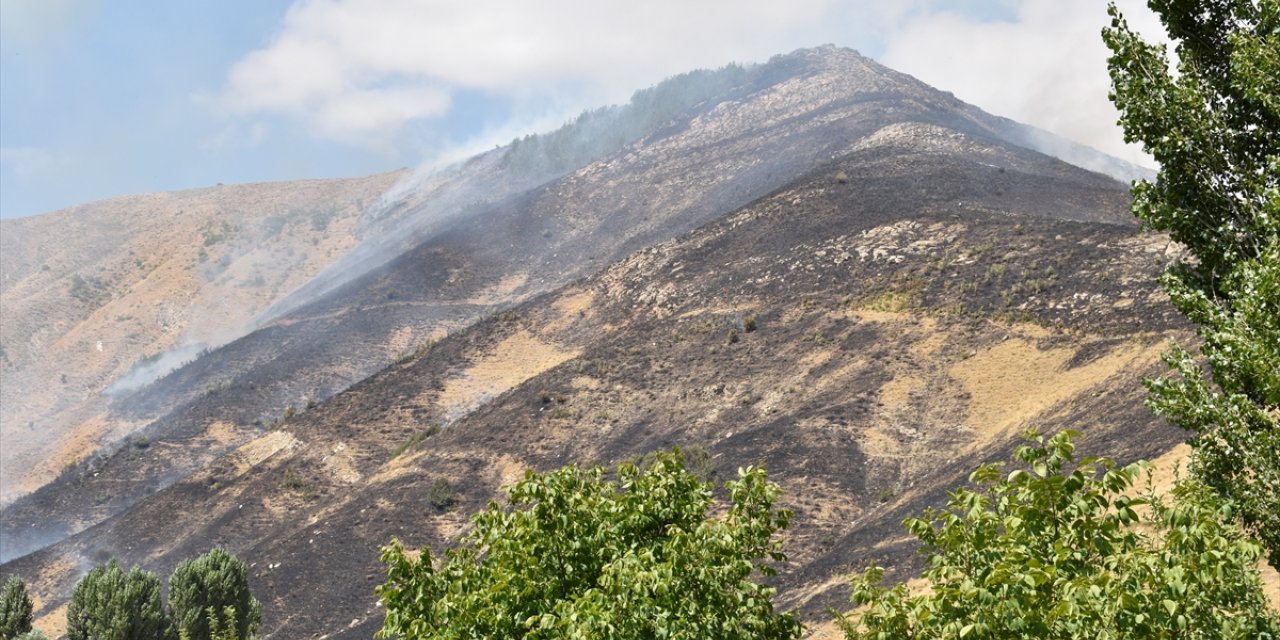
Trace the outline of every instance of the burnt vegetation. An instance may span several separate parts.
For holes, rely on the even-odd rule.
[[[375,551],[393,538],[438,555],[474,527],[466,520],[530,471],[545,475],[568,465],[649,470],[676,446],[692,482],[722,485],[741,467],[762,466],[780,490],[776,504],[787,512],[786,557],[763,582],[778,608],[811,623],[847,606],[849,587],[842,577],[877,563],[894,579],[918,575],[924,561],[900,527],[903,519],[937,505],[979,464],[1011,457],[1021,428],[1078,429],[1080,454],[1107,454],[1121,463],[1160,456],[1186,436],[1143,409],[1139,377],[1159,373],[1159,344],[1192,333],[1155,281],[1181,250],[1132,222],[1127,186],[1010,143],[986,115],[850,53],[823,49],[793,54],[765,65],[682,76],[634,97],[631,105],[585,114],[570,128],[513,142],[502,159],[511,166],[548,154],[563,168],[605,155],[576,173],[473,212],[366,274],[116,403],[114,412],[146,424],[145,443],[103,452],[5,509],[2,534],[26,555],[6,558],[5,572],[41,577],[39,619],[65,600],[77,576],[60,559],[102,553],[161,572],[212,544],[232,549],[252,567],[247,581],[262,602],[260,638],[368,638],[383,625],[385,611],[371,594],[387,574]],[[857,86],[842,103],[817,90],[781,107],[778,85],[825,72]],[[58,513],[71,523],[44,549],[18,525],[48,519]],[[617,129],[615,136],[578,148],[573,137],[596,128]],[[698,127],[716,113],[730,133],[707,139]],[[784,140],[780,148],[753,147],[766,133]],[[828,128],[809,128],[815,114],[834,115]],[[698,167],[682,161],[699,149]]]

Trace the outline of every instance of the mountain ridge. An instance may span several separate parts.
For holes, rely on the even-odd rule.
[[[465,517],[528,468],[613,463],[678,443],[706,450],[714,473],[763,460],[797,512],[789,565],[778,580],[780,602],[815,620],[826,606],[842,603],[841,576],[873,557],[896,562],[904,573],[917,563],[896,525],[902,515],[933,502],[978,462],[1006,453],[1021,426],[1085,427],[1085,450],[1106,450],[1122,460],[1160,455],[1182,435],[1142,410],[1138,376],[1154,372],[1166,337],[1190,335],[1153,280],[1178,249],[1130,220],[1126,185],[1007,141],[962,103],[850,52],[821,49],[782,56],[760,90],[702,107],[601,160],[441,223],[385,262],[116,402],[115,417],[145,426],[137,440],[66,471],[58,481],[4,509],[6,540],[61,541],[5,563],[5,570],[32,576],[43,624],[54,624],[64,596],[85,565],[111,555],[163,572],[208,544],[225,545],[254,564],[254,588],[267,606],[264,637],[368,637],[380,616],[370,592],[381,570],[374,550],[393,536],[439,549],[467,525]],[[458,506],[443,510],[429,503],[426,489],[441,478],[450,484]],[[58,529],[26,535],[38,523]]]

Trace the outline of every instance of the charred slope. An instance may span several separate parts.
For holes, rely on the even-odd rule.
[[[382,576],[375,549],[393,536],[439,549],[466,526],[466,518],[526,469],[611,462],[677,444],[709,452],[708,471],[722,480],[741,464],[764,462],[798,514],[787,545],[792,557],[778,578],[782,602],[814,616],[848,597],[841,577],[871,559],[909,569],[916,558],[897,523],[903,515],[935,503],[977,463],[1004,454],[1022,426],[1081,428],[1087,449],[1126,458],[1157,456],[1182,437],[1143,410],[1138,375],[1154,371],[1164,336],[1184,330],[1153,283],[1167,259],[1168,242],[1130,226],[1062,219],[1122,216],[1127,204],[1117,188],[1037,169],[1050,161],[1025,151],[927,126],[893,127],[806,177],[698,230],[642,250],[598,273],[473,325],[343,391],[115,517],[3,568],[31,578],[50,622],[87,560],[114,556],[161,571],[213,544],[225,545],[254,564],[253,587],[265,604],[266,637],[369,637],[382,617],[370,592]],[[430,490],[443,477],[455,504],[445,507]]]
[[[360,275],[308,304],[291,303],[295,310],[147,388],[115,407],[112,421],[147,425],[143,437],[173,453],[153,465],[142,465],[128,446],[70,471],[66,477],[5,513],[10,542],[26,550],[44,539],[26,540],[13,528],[47,518],[74,532],[244,442],[285,412],[325,398],[424,344],[491,312],[585,276],[637,250],[699,226],[772,191],[836,157],[857,152],[869,160],[896,144],[918,147],[918,157],[885,160],[880,190],[904,189],[924,197],[914,179],[933,155],[986,153],[988,168],[953,176],[944,165],[926,177],[959,203],[999,194],[998,207],[1017,206],[1030,213],[1068,219],[1127,222],[1122,184],[1000,141],[1011,136],[1010,124],[850,51],[824,48],[796,52],[751,69],[739,84],[681,114],[614,155],[544,185],[480,207],[442,211],[432,203],[464,201],[457,193],[480,191],[487,180],[503,193],[501,162],[487,153],[421,202],[409,195],[403,212],[420,240],[393,260],[366,273],[364,264],[339,263]],[[1048,205],[1037,194],[1060,184],[1074,185],[1074,197]]]

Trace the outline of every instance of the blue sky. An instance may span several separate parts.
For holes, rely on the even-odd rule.
[[[587,107],[625,100],[634,90],[688,69],[764,60],[773,54],[828,42],[851,47],[994,112],[1030,122],[1134,161],[1142,158],[1122,145],[1106,100],[1105,54],[1096,36],[1106,19],[1103,0],[874,1],[870,0],[662,0],[584,3],[568,0],[262,0],[201,3],[119,0],[0,0],[0,217],[37,214],[109,196],[240,182],[362,175],[456,158],[533,130],[548,129]],[[1137,15],[1137,0],[1120,4]]]

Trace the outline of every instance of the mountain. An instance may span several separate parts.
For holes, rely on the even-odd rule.
[[[848,598],[842,576],[876,558],[907,576],[919,560],[898,524],[904,516],[936,503],[978,463],[1005,456],[1023,427],[1081,429],[1083,449],[1127,459],[1162,456],[1184,437],[1142,408],[1139,377],[1156,372],[1164,339],[1190,333],[1154,283],[1176,250],[1164,237],[1141,232],[1129,217],[1126,185],[1028,149],[1025,131],[845,49],[804,50],[731,73],[733,81],[639,136],[549,165],[568,173],[527,189],[501,187],[473,202],[486,185],[524,184],[509,146],[434,176],[400,184],[362,221],[364,244],[271,310],[252,331],[115,402],[110,419],[142,426],[132,441],[83,463],[4,509],[5,558],[54,542],[3,566],[31,580],[44,625],[55,625],[70,587],[90,564],[111,556],[163,572],[212,544],[224,545],[254,564],[253,587],[265,605],[263,637],[369,637],[382,618],[371,592],[382,573],[375,550],[392,537],[441,549],[480,507],[524,471],[570,464],[611,464],[676,444],[705,455],[704,471],[723,481],[738,466],[763,461],[798,514],[786,547],[793,558],[777,578],[780,602],[815,620]],[[444,479],[453,504],[431,494]]]

